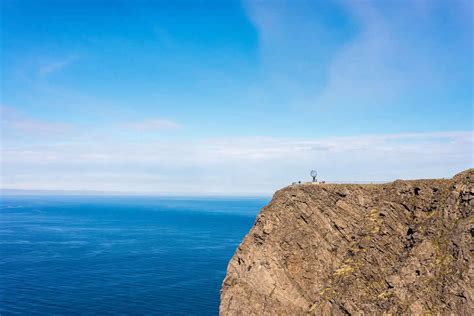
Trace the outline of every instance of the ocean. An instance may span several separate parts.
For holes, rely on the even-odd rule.
[[[97,196],[15,196],[0,198],[0,315],[84,315],[102,314],[141,315],[218,315],[220,287],[226,272],[227,264],[239,243],[252,226],[258,211],[270,200],[266,198],[180,198]]]

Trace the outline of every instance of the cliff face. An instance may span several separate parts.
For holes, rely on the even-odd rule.
[[[245,315],[346,314],[403,313],[408,314],[433,313],[467,315],[474,311],[474,268],[473,264],[474,240],[474,169],[469,169],[451,179],[402,181],[376,185],[307,184],[293,185],[276,192],[272,200],[259,214],[254,226],[238,248],[229,264],[226,277],[222,285],[220,315]]]

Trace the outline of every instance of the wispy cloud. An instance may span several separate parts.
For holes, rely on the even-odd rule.
[[[76,55],[71,55],[65,58],[61,59],[60,59],[46,63],[39,67],[38,71],[39,75],[45,77],[57,72],[58,72],[70,65],[79,59],[80,58]]]
[[[330,6],[344,20],[337,22],[351,25],[347,34],[338,33],[343,27],[336,28],[317,12],[323,12],[316,1],[294,6],[287,2],[280,2],[276,5],[263,2],[248,1],[246,6],[249,17],[259,32],[261,57],[267,85],[273,86],[275,91],[284,91],[295,104],[320,108],[368,107],[381,106],[400,106],[400,99],[416,100],[419,106],[429,107],[440,91],[446,94],[454,91],[453,82],[472,80],[472,1],[414,1],[389,2],[367,1],[340,1]],[[449,37],[441,32],[449,25]],[[440,15],[446,25],[440,25]],[[471,59],[471,67],[464,66]]]
[[[125,127],[140,131],[148,131],[168,129],[175,129],[183,127],[179,124],[171,120],[159,118],[151,118],[153,119],[148,119],[140,121],[131,122],[124,124],[124,128]]]
[[[384,106],[391,105],[401,96],[412,95],[418,91],[428,92],[430,87],[435,86],[442,75],[440,69],[437,65],[441,62],[443,57],[435,52],[428,52],[432,44],[427,35],[430,16],[426,16],[422,19],[420,11],[412,10],[413,6],[400,6],[392,12],[387,12],[386,7],[383,11],[373,3],[367,2],[349,2],[347,8],[349,13],[357,22],[360,26],[360,31],[354,39],[336,53],[329,69],[328,81],[324,88],[316,98],[316,104],[336,106]],[[413,25],[408,33],[402,25]],[[444,63],[453,61],[444,60]]]
[[[2,134],[17,133],[25,134],[34,136],[35,135],[56,134],[63,133],[70,130],[73,127],[69,124],[52,122],[39,119],[23,113],[11,107],[3,105],[0,105],[0,119],[2,126],[1,130]]]

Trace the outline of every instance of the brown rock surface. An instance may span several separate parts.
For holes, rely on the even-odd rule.
[[[472,315],[474,308],[473,274],[474,230],[474,168],[456,175],[453,179],[398,181],[386,184],[369,185],[341,184],[303,184],[290,186],[276,192],[272,200],[259,214],[253,227],[236,251],[229,264],[226,277],[222,285],[220,315],[327,315],[360,314],[441,314]]]

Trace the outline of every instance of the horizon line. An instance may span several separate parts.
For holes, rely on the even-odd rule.
[[[311,183],[311,181],[301,181],[300,183],[296,182],[289,183],[286,185],[271,192],[238,193],[208,192],[161,192],[157,191],[153,192],[140,191],[88,190],[71,190],[49,189],[22,189],[0,188],[0,197],[3,196],[121,196],[166,197],[189,197],[204,198],[208,197],[223,198],[267,198],[272,196],[277,191],[292,185]],[[331,184],[381,184],[396,181],[394,180],[390,181],[325,181],[322,183]]]

